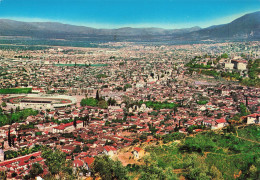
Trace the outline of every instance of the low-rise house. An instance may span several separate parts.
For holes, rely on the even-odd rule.
[[[219,129],[224,127],[228,125],[228,124],[225,118],[220,118],[222,119],[219,119],[215,121],[215,125],[210,128],[212,129]]]
[[[116,147],[115,149],[113,146],[104,146],[104,150],[103,153],[107,155],[112,157],[113,156],[117,153]]]
[[[86,157],[83,159],[87,170],[90,170],[90,166],[92,165],[95,159],[94,157]]]
[[[248,115],[247,118],[247,124],[260,124],[260,114],[254,113],[255,114]]]
[[[73,161],[73,167],[74,167],[78,168],[83,166],[84,165],[83,161],[82,161],[78,159],[77,159]]]
[[[53,129],[53,133],[60,133],[69,132],[75,129],[73,122],[71,122],[69,123],[64,124],[54,127]],[[77,124],[76,128],[82,128],[83,126],[83,121],[78,121],[76,122]]]
[[[188,133],[186,129],[184,128],[179,129],[179,132],[182,133],[187,134]]]
[[[134,147],[134,150],[132,152],[134,156],[134,157],[138,159],[144,155],[145,151],[139,147]]]

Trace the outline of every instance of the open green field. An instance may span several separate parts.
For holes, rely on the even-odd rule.
[[[11,88],[9,89],[0,89],[0,94],[24,94],[31,93],[32,92],[32,88]]]

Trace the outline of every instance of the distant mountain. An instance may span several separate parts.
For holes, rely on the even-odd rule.
[[[227,24],[217,25],[202,29],[201,29],[197,31],[191,32],[177,38],[184,39],[194,39],[198,40],[209,39],[260,39],[260,11],[252,13],[248,14],[247,14],[239,18],[238,18],[231,22]]]
[[[51,22],[23,22],[5,19],[0,19],[0,36],[25,36],[38,37],[55,38],[57,35],[57,39],[59,37],[65,37],[68,35],[74,35],[89,34],[94,33],[95,29],[82,26],[75,26],[66,24]]]
[[[26,36],[35,38],[52,39],[68,39],[79,40],[90,39],[94,37],[98,39],[139,41],[141,40],[158,41],[162,41],[166,40],[168,41],[177,40],[188,41],[195,40],[218,39],[260,39],[260,10],[258,12],[247,14],[235,20],[230,23],[221,25],[217,25],[202,29],[196,26],[196,27],[180,29],[145,28],[136,28],[126,27],[115,29],[98,29],[89,27],[72,25],[53,22],[23,22],[5,19],[0,19],[0,36]]]
[[[129,36],[138,36],[147,35],[162,36],[169,35],[186,33],[196,31],[201,29],[200,27],[196,26],[196,27],[180,29],[171,29],[153,28],[136,28],[126,27],[117,29],[107,30],[105,29],[99,30],[99,35],[110,35]],[[110,32],[110,33],[107,32],[111,31]]]
[[[196,27],[181,29],[173,29],[151,28],[135,28],[127,27],[116,29],[97,29],[88,27],[65,24],[53,22],[23,22],[5,19],[0,19],[0,36],[29,36],[33,37],[60,38],[72,37],[91,36],[96,36],[100,35],[103,36],[107,35],[126,36],[145,36],[149,35],[154,36],[160,36],[185,33],[196,31],[202,28]]]

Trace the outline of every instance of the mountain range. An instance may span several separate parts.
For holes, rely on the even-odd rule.
[[[197,26],[192,28],[176,29],[148,28],[136,28],[126,27],[115,29],[98,29],[89,27],[72,25],[53,22],[25,22],[17,21],[6,19],[0,19],[0,36],[11,36],[28,37],[44,39],[67,39],[80,40],[94,37],[99,38],[109,37],[115,40],[143,40],[180,40],[184,41],[197,40],[205,40],[212,39],[210,40],[226,39],[230,40],[234,39],[241,39],[260,40],[260,11],[258,11],[253,13],[247,14],[229,23],[225,24],[212,26],[207,28],[201,28]]]

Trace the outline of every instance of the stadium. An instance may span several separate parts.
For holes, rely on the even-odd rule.
[[[7,104],[14,108],[19,107],[22,109],[29,108],[35,109],[39,110],[52,109],[69,106],[77,103],[75,98],[71,96],[61,95],[43,95],[33,94],[29,94],[27,95],[9,96],[11,97],[7,98]]]

